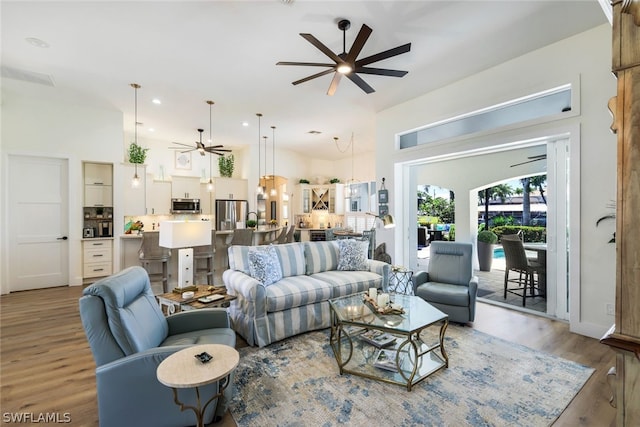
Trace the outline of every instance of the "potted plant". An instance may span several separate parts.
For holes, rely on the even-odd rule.
[[[329,182],[331,184],[333,184],[340,183],[340,179],[336,178],[332,178]]]
[[[146,157],[149,148],[144,148],[139,145],[135,142],[132,142],[129,147],[128,153],[129,157],[129,162],[133,164],[144,164]]]
[[[221,177],[231,178],[234,170],[234,158],[233,154],[230,154],[226,156],[220,156],[218,159],[219,172]]]
[[[308,184],[311,182],[307,179],[301,178],[299,181],[300,184]]]
[[[254,229],[257,225],[257,221],[255,220],[247,220],[246,222],[246,226],[251,229]]]
[[[497,234],[492,231],[488,230],[483,230],[478,233],[477,240],[478,244],[477,246],[479,266],[481,271],[491,271],[491,267],[493,258],[493,253],[494,247],[498,240]]]

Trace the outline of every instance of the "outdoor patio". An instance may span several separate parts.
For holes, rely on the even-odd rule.
[[[474,274],[478,276],[479,280],[478,295],[479,300],[489,303],[519,310],[528,311],[532,311],[546,314],[546,298],[542,297],[527,298],[525,308],[522,307],[522,298],[508,292],[506,300],[504,297],[504,280],[505,262],[504,258],[494,258],[490,272],[475,270]],[[429,246],[418,251],[418,270],[427,270],[429,259]],[[516,277],[514,273],[509,277]]]

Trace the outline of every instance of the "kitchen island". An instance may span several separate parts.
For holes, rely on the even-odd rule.
[[[221,230],[216,232],[214,263],[214,285],[222,284],[221,276],[224,270],[227,269],[228,261],[227,249],[233,236],[233,230]],[[141,266],[138,256],[138,252],[142,242],[142,234],[133,233],[120,235],[120,270],[124,269],[131,266]],[[277,227],[261,226],[254,230],[253,241],[253,245],[267,244],[276,239],[284,227]],[[177,272],[178,270],[177,251],[172,251],[172,256],[168,264],[169,288],[174,288],[177,284]],[[155,294],[163,292],[161,284],[153,281],[152,286]],[[196,283],[206,283],[203,273],[198,273],[195,279]],[[151,266],[154,270],[150,273],[159,273],[161,269],[160,264]]]

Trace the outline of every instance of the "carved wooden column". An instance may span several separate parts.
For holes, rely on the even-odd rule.
[[[617,77],[617,95],[608,103],[614,117],[612,129],[617,135],[617,195],[616,218],[616,305],[615,324],[601,341],[617,351],[615,372],[613,404],[617,409],[617,426],[640,426],[640,420],[640,0],[613,0],[613,35],[612,70]]]

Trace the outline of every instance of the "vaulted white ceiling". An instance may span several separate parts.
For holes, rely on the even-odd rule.
[[[272,137],[270,126],[275,125],[278,145],[326,159],[342,157],[332,142],[334,135],[346,143],[354,133],[357,151],[373,150],[375,138],[375,116],[377,112],[536,49],[607,22],[598,0],[548,1],[352,1],[266,0],[258,1],[176,1],[104,2],[5,1],[1,2],[3,90],[29,94],[36,86],[41,97],[43,86],[8,77],[7,71],[42,74],[54,83],[43,90],[81,104],[91,104],[123,111],[125,132],[134,133],[134,92],[129,83],[141,84],[138,94],[138,137],[148,145],[163,147],[173,141],[192,143],[198,139],[197,128],[203,128],[209,137],[209,100],[214,100],[212,126],[214,143],[232,147],[258,143],[257,112],[263,113],[262,134]],[[371,65],[409,71],[404,78],[361,75],[377,91],[368,95],[344,77],[334,97],[325,95],[331,80],[330,74],[296,86],[290,83],[323,69],[274,65],[279,61],[332,62],[298,33],[310,33],[336,53],[342,52],[342,34],[337,27],[338,19],[350,19],[352,28],[347,32],[347,51],[363,22],[374,30],[359,57],[367,56],[411,41],[411,52]],[[49,46],[44,48],[28,43],[27,38],[37,38]],[[151,104],[153,97],[162,100],[162,105]]]

